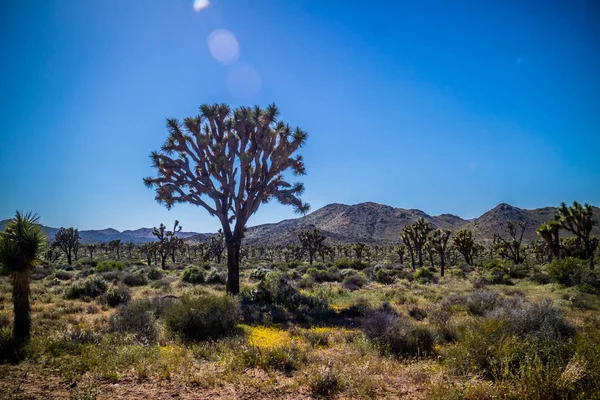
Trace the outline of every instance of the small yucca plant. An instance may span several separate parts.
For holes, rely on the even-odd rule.
[[[31,324],[29,294],[30,290],[29,286],[31,270],[40,264],[46,242],[46,238],[38,222],[39,218],[36,214],[28,213],[24,215],[17,211],[15,217],[8,222],[4,230],[0,234],[0,267],[12,277],[14,315],[13,336],[14,342],[18,345],[28,341],[30,334]]]

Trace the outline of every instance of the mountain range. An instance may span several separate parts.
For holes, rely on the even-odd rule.
[[[472,230],[476,239],[482,241],[492,240],[496,233],[508,237],[506,221],[526,222],[525,240],[535,240],[537,236],[535,230],[543,223],[553,218],[556,211],[556,207],[547,207],[529,210],[502,203],[477,218],[468,220],[451,214],[443,214],[436,216],[431,216],[420,210],[396,208],[371,202],[353,205],[348,205],[336,203],[325,206],[303,217],[284,220],[280,222],[249,227],[244,240],[246,244],[282,245],[298,241],[297,236],[300,231],[316,227],[332,242],[350,243],[361,242],[372,244],[394,244],[399,242],[399,236],[403,228],[422,217],[436,228],[449,229],[454,232],[464,228]],[[97,243],[120,239],[122,243],[130,242],[138,244],[156,240],[150,227],[120,232],[111,228],[100,230],[87,230],[79,231],[82,243]],[[210,233],[180,232],[178,236],[188,241],[205,242],[211,235]],[[42,226],[48,237],[53,238],[58,229],[50,227]],[[594,218],[600,222],[600,208],[593,207]],[[600,236],[600,225],[596,225],[591,233]],[[6,221],[0,221],[0,229],[4,227]]]

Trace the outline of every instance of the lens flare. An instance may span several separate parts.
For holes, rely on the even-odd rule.
[[[211,4],[210,3],[208,0],[194,0],[193,7],[194,11],[198,12],[207,7]]]
[[[236,62],[239,57],[239,45],[237,40],[233,34],[230,31],[222,29],[218,29],[211,32],[208,38],[208,47],[210,52],[214,59],[223,64],[230,65]]]
[[[232,96],[240,100],[251,100],[257,96],[261,89],[262,81],[259,73],[251,65],[239,63],[229,69],[226,82],[227,87]]]

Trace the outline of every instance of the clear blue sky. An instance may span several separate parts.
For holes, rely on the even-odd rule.
[[[168,211],[153,201],[154,193],[143,185],[142,178],[153,174],[148,155],[166,139],[165,117],[183,118],[195,114],[200,103],[224,102],[233,105],[278,104],[282,119],[309,132],[308,144],[303,150],[307,168],[305,200],[315,209],[333,202],[351,204],[370,201],[406,208],[418,208],[433,215],[447,212],[474,218],[503,201],[527,209],[577,200],[600,205],[600,1],[512,1],[427,2],[323,0],[212,0],[210,5],[196,13],[192,0],[145,1],[139,0],[65,1],[0,0],[0,219],[13,216],[15,209],[38,211],[44,224],[84,229],[149,227],[179,219],[185,230],[215,231],[219,223],[200,208],[181,204]],[[212,57],[206,38],[216,29],[227,29],[239,43],[239,56],[226,66]],[[251,225],[294,217],[292,209],[269,203],[250,220]]]

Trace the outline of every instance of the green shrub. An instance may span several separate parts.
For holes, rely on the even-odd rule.
[[[593,286],[597,286],[597,282],[596,275],[589,268],[589,263],[580,259],[571,257],[565,257],[567,258],[553,260],[547,267],[547,271],[553,280],[565,286],[571,286],[582,285],[585,283],[592,284]]]
[[[368,267],[368,264],[360,262],[356,260],[345,258],[340,259],[336,260],[333,266],[339,270],[351,268],[352,269],[358,270],[362,270]]]
[[[125,267],[125,263],[113,260],[105,260],[100,262],[96,265],[95,270],[98,273],[106,272],[111,271],[122,271]]]
[[[143,286],[147,284],[148,283],[146,278],[143,274],[138,272],[139,273],[125,273],[122,278],[123,283],[130,287],[139,286]]]
[[[152,267],[152,268],[149,269],[147,275],[148,279],[154,281],[162,279],[163,275],[163,273],[157,268]]]
[[[377,269],[374,273],[374,280],[380,283],[385,284],[393,284],[396,279],[396,275],[395,271],[384,268],[379,268],[381,269]]]
[[[260,267],[262,268],[256,268],[252,270],[250,274],[250,278],[257,280],[262,280],[268,273],[273,272],[269,269],[264,268]]]
[[[344,288],[351,291],[357,290],[361,288],[365,285],[366,285],[367,281],[363,276],[355,273],[351,274],[353,275],[349,275],[344,278],[343,283]]]
[[[185,270],[182,274],[181,280],[184,282],[192,283],[193,284],[204,283],[205,279],[205,274],[203,270],[196,266],[194,266]]]
[[[188,341],[211,339],[216,339],[224,336],[232,332],[238,321],[240,312],[238,300],[230,296],[224,295],[200,294],[202,295],[185,295],[171,307],[165,317],[166,324],[173,333],[182,339]]]
[[[54,275],[55,278],[62,281],[66,281],[71,279],[73,275],[70,273],[66,271],[62,270],[57,270]]]
[[[103,294],[107,291],[108,286],[105,280],[97,276],[92,276],[83,281],[78,281],[74,283],[66,290],[65,295],[66,299],[78,299],[87,297],[91,298],[95,298]]]
[[[433,271],[426,267],[421,267],[423,268],[419,268],[414,272],[413,276],[414,280],[415,280],[421,283],[428,283],[435,282],[435,277]]]
[[[227,276],[226,272],[224,271],[218,271],[217,269],[213,268],[206,274],[205,281],[206,283],[211,284],[226,284]]]
[[[154,343],[157,337],[156,316],[156,306],[149,300],[146,299],[142,300],[135,300],[126,305],[120,306],[114,314],[109,318],[109,330],[112,332],[118,332],[124,334],[131,334],[138,343],[146,345]]]
[[[108,306],[112,307],[116,307],[123,304],[127,304],[130,301],[131,297],[130,293],[127,287],[117,286],[112,286],[108,290],[104,296],[106,302]]]
[[[319,283],[324,282],[335,282],[341,280],[341,275],[339,270],[335,267],[330,267],[327,269],[320,269],[314,267],[307,269],[306,274],[312,277],[314,281]]]

